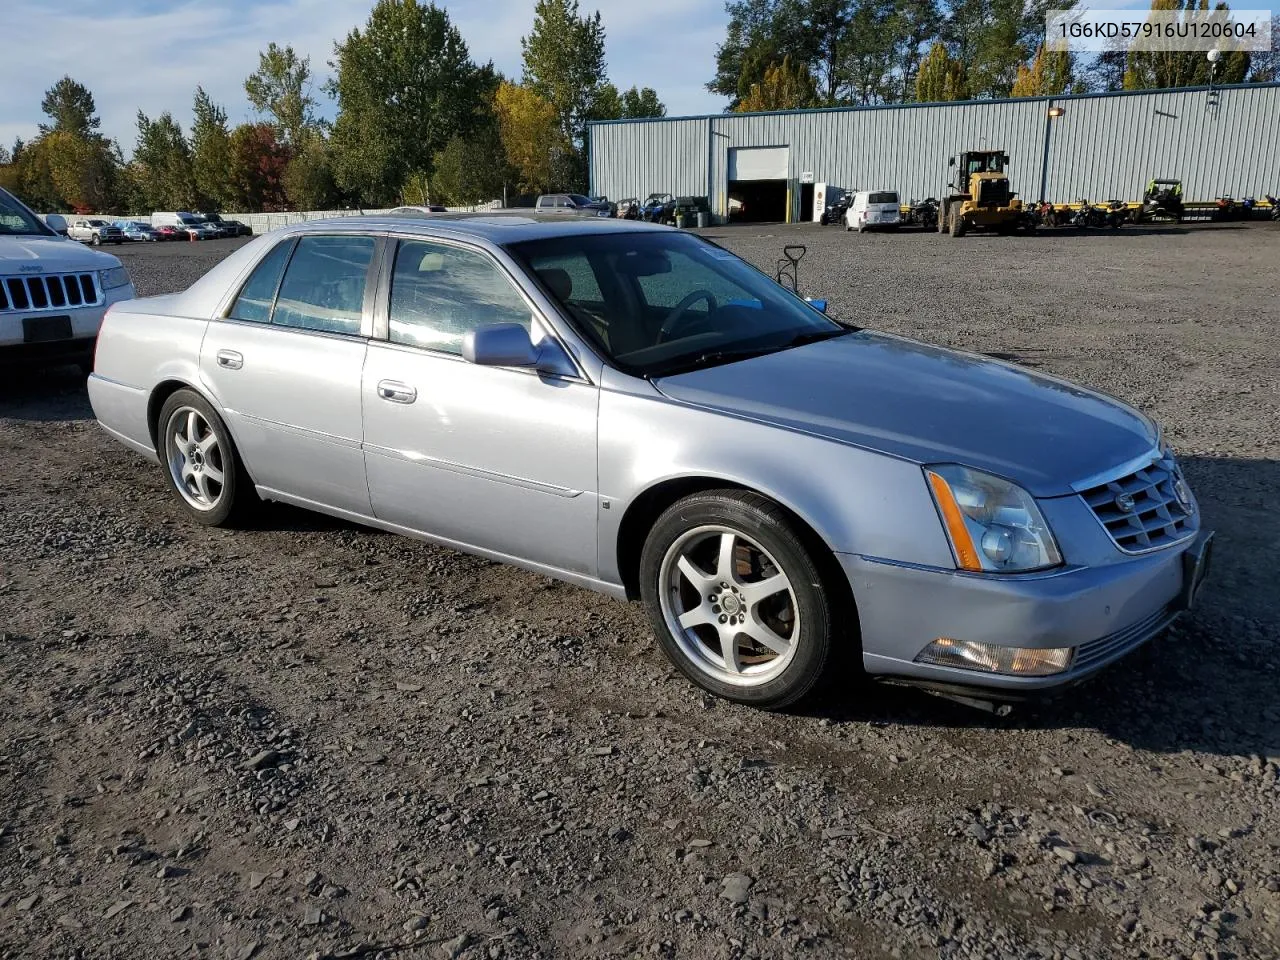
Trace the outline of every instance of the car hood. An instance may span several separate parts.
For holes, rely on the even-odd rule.
[[[1038,497],[1071,494],[1073,484],[1142,456],[1158,443],[1158,431],[1150,420],[1120,401],[1067,382],[973,354],[956,352],[897,337],[864,331],[768,355],[660,379],[654,383],[665,396],[682,402],[803,431],[922,463],[959,463],[1011,479]]]
[[[33,268],[39,266],[40,270],[31,269],[31,273],[50,273],[66,271],[108,269],[119,265],[120,261],[114,256],[89,249],[78,242],[60,237],[28,236],[0,236],[0,273],[7,274],[21,273],[23,267]]]

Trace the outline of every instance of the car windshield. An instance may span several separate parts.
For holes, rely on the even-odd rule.
[[[849,331],[729,252],[696,236],[664,231],[652,233],[628,232],[566,236],[514,244],[510,250],[566,310],[576,326],[617,368],[637,376],[656,377],[737,361],[840,335]]]
[[[569,195],[569,199],[576,205],[587,205],[592,203],[593,201],[586,197],[581,195]]]

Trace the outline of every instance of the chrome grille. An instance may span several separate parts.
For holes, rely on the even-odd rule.
[[[74,308],[97,305],[101,303],[101,297],[93,273],[75,273],[70,274],[36,275],[0,278],[0,311],[21,311],[28,312]]]
[[[1086,670],[1116,658],[1152,638],[1171,623],[1176,616],[1176,610],[1168,606],[1160,609],[1146,618],[1120,631],[1082,645],[1077,648],[1071,667],[1072,671]]]
[[[1195,532],[1192,523],[1194,508],[1174,458],[1166,455],[1130,474],[1084,490],[1081,495],[1119,548],[1128,553],[1141,553],[1170,546],[1189,538]],[[1179,499],[1178,490],[1183,492],[1187,506]]]

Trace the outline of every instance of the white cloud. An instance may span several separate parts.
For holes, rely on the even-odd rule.
[[[10,144],[16,136],[33,137],[42,118],[39,107],[44,91],[65,73],[73,76],[93,91],[106,134],[130,152],[136,135],[135,118],[138,109],[152,116],[169,109],[186,128],[195,86],[201,85],[227,109],[233,124],[252,117],[243,93],[243,79],[256,67],[258,52],[274,40],[310,57],[323,107],[333,110],[318,87],[328,72],[334,42],[366,21],[373,0],[177,0],[161,4],[118,0],[109,8],[57,0],[0,0],[5,8],[5,32],[10,36],[57,38],[56,43],[9,44],[0,65],[0,143]],[[724,16],[710,0],[586,0],[582,9],[600,9],[606,26],[610,78],[620,87],[653,86],[673,114],[718,111],[722,102],[702,89],[714,70],[714,46],[723,36]],[[532,23],[533,0],[455,0],[444,3],[478,61],[491,60],[511,77],[520,74],[520,40]]]

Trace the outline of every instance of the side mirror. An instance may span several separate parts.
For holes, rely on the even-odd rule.
[[[828,305],[828,301],[824,299],[818,299],[807,297],[805,299],[810,305],[824,314],[827,314]]]
[[[522,325],[515,323],[496,323],[482,326],[466,334],[463,339],[462,354],[465,360],[478,365],[528,367],[534,366],[538,359],[538,353],[531,341],[529,331]]]

